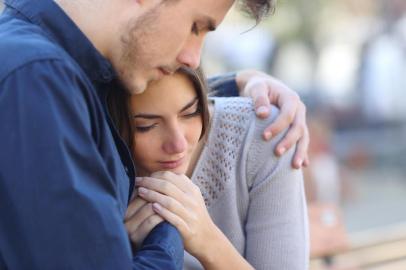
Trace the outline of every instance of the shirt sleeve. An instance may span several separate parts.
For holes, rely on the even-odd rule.
[[[304,192],[302,171],[291,168],[291,162],[295,149],[291,149],[279,158],[273,154],[274,148],[284,135],[283,133],[269,141],[264,141],[261,135],[263,130],[277,117],[278,111],[274,106],[270,117],[264,121],[255,117],[251,144],[247,158],[247,174],[249,193],[249,205],[246,226],[246,241],[245,258],[257,269],[276,270],[304,270],[308,268],[309,249],[307,212]]]
[[[225,73],[227,74],[212,77],[208,79],[209,88],[210,90],[210,94],[219,97],[226,97],[239,96],[238,86],[237,85],[235,79],[235,73]]]
[[[83,83],[73,68],[59,61],[44,60],[31,63],[15,71],[0,82],[0,252],[4,265],[9,269],[181,269],[183,254],[182,242],[178,232],[166,223],[157,226],[147,238],[142,249],[133,257],[123,222],[123,206],[120,202],[117,187],[121,182],[129,179],[113,179],[104,161],[98,148],[94,126],[99,124],[91,119],[92,109],[87,102],[93,102],[82,92]]]

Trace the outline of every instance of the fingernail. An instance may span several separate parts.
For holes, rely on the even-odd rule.
[[[297,159],[295,163],[296,163],[297,169],[300,169],[303,165],[303,161],[301,159]]]
[[[142,187],[138,188],[138,194],[142,196],[143,195],[144,195],[149,191],[145,188]]]
[[[283,147],[281,147],[278,149],[278,153],[281,155],[287,150]]]
[[[161,211],[162,208],[160,204],[156,203],[153,203],[152,205],[155,210],[160,211]]]
[[[272,132],[268,131],[267,130],[264,134],[265,141],[266,140],[267,140],[271,139],[272,135]]]
[[[261,114],[260,115],[268,113],[268,108],[265,106],[262,106],[258,107],[256,111],[257,111],[257,114]]]

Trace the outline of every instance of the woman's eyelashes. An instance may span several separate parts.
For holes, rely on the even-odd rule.
[[[150,125],[135,125],[135,130],[138,132],[147,132],[151,130],[157,126],[159,124],[154,124]],[[201,110],[198,106],[193,112],[185,114],[180,117],[182,117],[187,119],[199,116],[201,115]]]
[[[140,126],[142,125],[138,126],[136,124],[135,128],[137,132],[147,132],[154,128],[157,124],[153,124],[151,125],[144,125]]]
[[[178,116],[179,118],[188,119],[200,116],[202,112],[201,108],[197,100],[194,104],[184,111],[179,115]],[[143,120],[138,123],[135,123],[134,127],[136,132],[141,132],[139,133],[151,131],[154,128],[158,126],[159,122],[151,123],[146,122]],[[163,119],[158,121],[165,121],[164,118]],[[139,121],[138,119],[137,122]]]
[[[198,100],[196,98],[195,101],[186,109],[182,112],[181,117],[189,118],[192,117],[200,115],[202,111],[201,112],[201,107]]]
[[[198,107],[195,109],[196,110],[190,113],[184,114],[183,117],[188,118],[194,117],[196,116],[200,116],[201,112],[201,111],[200,107]]]

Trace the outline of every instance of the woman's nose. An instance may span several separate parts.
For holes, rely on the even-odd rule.
[[[166,153],[171,154],[176,154],[184,152],[187,148],[187,141],[183,133],[179,130],[175,130],[168,134],[167,133],[168,137],[163,145],[163,149]]]

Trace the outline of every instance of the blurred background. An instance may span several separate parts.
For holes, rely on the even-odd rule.
[[[253,21],[234,9],[217,31],[209,36],[204,50],[203,65],[208,75],[248,68],[260,69],[275,76],[297,91],[306,104],[308,111],[307,117],[311,135],[311,166],[304,170],[311,229],[311,246],[312,260],[310,269],[406,269],[406,64],[406,0],[279,0],[274,14],[257,26]]]
[[[308,108],[308,120],[311,136],[311,165],[304,171],[311,230],[311,269],[383,269],[387,270],[406,269],[406,92],[406,36],[406,0],[279,0],[274,15],[255,27],[255,22],[234,9],[215,33],[209,35],[204,51],[203,64],[208,76],[245,68],[260,69],[277,77],[299,93]]]

